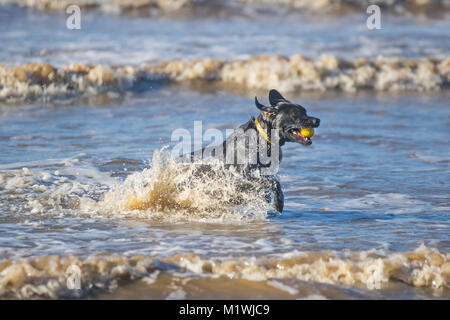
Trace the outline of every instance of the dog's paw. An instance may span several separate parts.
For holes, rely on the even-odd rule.
[[[284,205],[284,203],[283,202],[279,203],[281,202],[274,202],[274,206],[275,210],[279,212],[280,213],[282,213]]]
[[[274,206],[275,210],[279,212],[280,213],[282,213],[284,205],[283,207],[283,204],[274,204]]]

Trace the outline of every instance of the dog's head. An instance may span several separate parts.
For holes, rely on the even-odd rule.
[[[265,106],[258,102],[257,98],[255,96],[255,103],[257,107],[261,112],[261,116],[267,127],[267,129],[279,129],[280,146],[285,142],[295,142],[306,146],[312,143],[311,139],[302,135],[300,130],[303,128],[314,128],[318,127],[320,123],[320,119],[308,116],[305,108],[298,104],[295,104],[287,100],[276,90],[270,90],[269,97],[270,106]]]

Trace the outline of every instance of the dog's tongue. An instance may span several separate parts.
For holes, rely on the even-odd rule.
[[[311,139],[308,137],[304,137],[306,136],[302,135],[300,131],[296,131],[295,133],[294,131],[294,134],[301,138],[304,142],[309,143],[311,142]]]
[[[308,138],[304,136],[299,132],[301,131],[297,131],[294,133],[305,141],[309,140],[308,139]]]

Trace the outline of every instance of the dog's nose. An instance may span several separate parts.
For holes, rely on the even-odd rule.
[[[312,117],[310,117],[310,121],[312,126],[317,127],[320,125],[320,119]]]

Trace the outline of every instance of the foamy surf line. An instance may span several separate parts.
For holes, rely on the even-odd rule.
[[[26,100],[42,100],[47,101],[93,95],[106,92],[122,92],[133,89],[135,85],[151,81],[168,81],[181,82],[204,81],[217,83],[223,87],[232,86],[253,89],[264,89],[277,88],[284,92],[293,92],[305,90],[334,90],[350,92],[361,90],[388,91],[436,91],[448,89],[450,82],[450,58],[391,58],[381,57],[371,60],[363,58],[352,60],[346,60],[334,56],[324,55],[318,58],[309,58],[296,54],[289,57],[279,56],[258,56],[241,60],[224,60],[212,59],[167,61],[145,66],[114,66],[73,64],[69,66],[56,67],[49,64],[29,64],[17,66],[0,65],[0,101],[14,102]]]
[[[0,0],[0,5],[14,5],[32,8],[43,11],[63,10],[70,5],[75,4],[82,8],[89,9],[98,9],[109,12],[120,12],[133,10],[154,9],[168,11],[175,11],[187,8],[193,8],[212,7],[218,9],[231,8],[238,5],[242,6],[252,4],[260,4],[271,5],[275,8],[282,6],[283,7],[298,9],[304,9],[310,11],[317,11],[332,12],[337,10],[348,9],[358,10],[366,7],[371,4],[376,4],[386,8],[392,9],[398,13],[423,11],[430,8],[435,9],[446,9],[450,7],[448,1],[444,0],[394,0],[384,1],[376,0],[372,1],[350,0],[322,0],[318,1],[304,0],[230,0],[226,1],[220,0],[141,0],[137,1],[129,0],[40,0]]]
[[[252,257],[211,259],[189,254],[160,259],[147,256],[139,256],[131,257],[112,255],[82,257],[74,256],[49,256],[18,259],[7,259],[0,261],[0,298],[55,298],[88,297],[104,292],[115,292],[121,285],[139,281],[150,288],[155,286],[161,291],[169,289],[166,275],[182,275],[184,279],[176,290],[189,294],[189,282],[203,277],[214,281],[220,278],[230,281],[246,280],[287,292],[291,298],[301,297],[301,290],[294,285],[288,286],[279,281],[288,280],[298,280],[310,283],[323,283],[348,287],[356,287],[371,290],[380,290],[394,283],[402,283],[414,288],[428,288],[438,293],[450,289],[450,255],[422,245],[414,251],[399,253],[382,253],[374,251],[364,251],[347,253],[327,252],[295,252],[291,254],[277,255],[261,258]],[[75,273],[79,275],[79,289],[74,291],[72,286]]]

